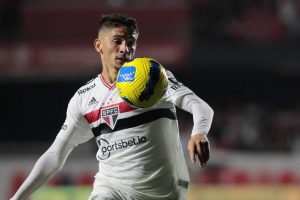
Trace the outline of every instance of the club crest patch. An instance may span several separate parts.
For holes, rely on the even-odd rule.
[[[101,109],[101,114],[102,118],[107,125],[112,129],[114,129],[115,126],[119,115],[120,110],[119,109],[119,105],[114,105],[116,106],[109,107],[105,107]]]

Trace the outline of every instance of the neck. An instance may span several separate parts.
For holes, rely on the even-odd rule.
[[[101,73],[103,77],[107,83],[111,84],[115,83],[117,77],[118,71],[116,69],[108,70],[103,69],[102,73]]]

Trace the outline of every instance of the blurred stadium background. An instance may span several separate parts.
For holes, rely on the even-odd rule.
[[[96,35],[98,22],[102,14],[112,12],[124,12],[136,17],[139,23],[140,33],[137,56],[147,56],[156,58],[167,68],[173,71],[176,77],[211,105],[215,111],[214,121],[209,135],[212,151],[211,159],[207,167],[203,169],[189,164],[192,182],[190,200],[300,200],[300,93],[298,89],[300,85],[300,0],[160,0],[106,0],[100,1],[84,0],[0,0],[0,107],[1,111],[0,142],[0,199],[8,199],[16,190],[30,171],[38,158],[53,141],[64,120],[67,103],[78,87],[100,72],[100,62],[97,54],[93,48],[93,40]],[[69,200],[86,199],[91,187],[93,176],[97,169],[95,158],[96,145],[93,141],[82,145],[73,152],[62,172],[32,196],[31,200]],[[179,111],[180,128],[184,147],[191,131],[192,119],[189,114]]]

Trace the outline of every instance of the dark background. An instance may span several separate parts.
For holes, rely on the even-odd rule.
[[[299,105],[300,101],[298,88],[300,84],[300,31],[299,2],[295,0],[288,1],[282,0],[229,0],[223,1],[217,0],[170,1],[156,2],[150,9],[151,1],[104,1],[100,2],[88,1],[60,2],[36,1],[7,0],[1,1],[0,18],[0,90],[1,96],[0,103],[1,115],[0,138],[1,142],[45,141],[50,143],[54,139],[64,120],[68,101],[79,87],[101,71],[100,61],[93,49],[93,40],[96,35],[98,22],[102,14],[112,12],[125,12],[137,18],[140,28],[140,35],[137,56],[143,55],[156,58],[167,68],[171,70],[179,80],[196,92],[201,98],[208,102],[215,111],[215,117],[209,137],[215,145],[221,148],[248,151],[276,151],[289,152],[298,149],[296,144],[300,141]],[[191,119],[186,113],[179,111],[182,131],[191,126]]]

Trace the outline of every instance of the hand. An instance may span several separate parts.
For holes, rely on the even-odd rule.
[[[209,159],[210,150],[208,138],[203,134],[197,134],[193,136],[192,136],[188,143],[188,149],[191,161],[194,163],[196,162],[195,157],[195,155],[197,155],[200,163],[199,163],[202,168],[206,166],[206,164]]]

